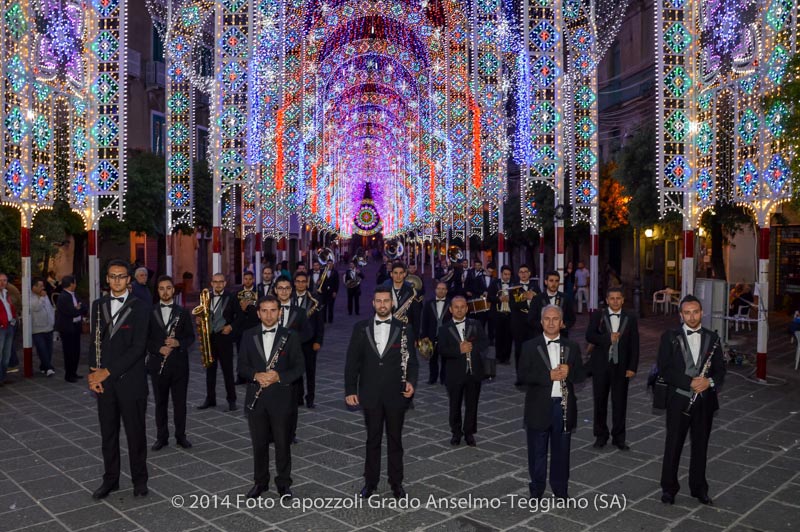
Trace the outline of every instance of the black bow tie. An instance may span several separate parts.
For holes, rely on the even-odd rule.
[[[111,297],[110,299],[113,301],[117,301],[121,303],[124,303],[125,299],[124,297]]]
[[[695,330],[687,329],[686,332],[687,336],[689,336],[696,333],[699,334],[701,333],[701,329]]]
[[[391,319],[387,319],[389,320],[382,321],[378,320],[375,320],[375,325],[381,325],[385,324],[389,325],[391,323]]]
[[[446,300],[444,299],[438,299],[436,300],[437,304],[439,302],[446,302]]]
[[[170,304],[165,304],[161,303],[160,306],[162,308],[171,308],[172,305]]]
[[[457,325],[463,324],[465,321],[466,320],[456,321],[454,319],[454,324]]]
[[[560,343],[560,339],[555,339],[553,340],[548,340],[547,342],[547,346],[548,346],[553,343],[559,344]]]
[[[272,328],[272,329],[263,330],[262,333],[263,334],[273,334],[276,332],[276,328]]]
[[[614,317],[621,318],[620,313],[610,313],[609,316]]]
[[[282,305],[281,307],[282,309],[286,309],[290,308],[290,305]]]

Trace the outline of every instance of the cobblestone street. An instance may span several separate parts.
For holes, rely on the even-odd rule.
[[[123,454],[121,489],[99,503],[90,497],[102,477],[99,430],[95,403],[83,383],[66,384],[59,366],[56,378],[21,379],[0,391],[0,531],[44,532],[81,530],[170,532],[182,530],[281,531],[362,530],[387,531],[429,530],[440,531],[537,530],[547,531],[720,530],[796,531],[800,525],[800,379],[794,369],[794,349],[780,323],[773,324],[769,354],[769,375],[787,380],[784,385],[763,386],[745,378],[751,367],[731,367],[711,437],[708,471],[714,507],[702,506],[689,496],[686,484],[688,449],[684,452],[681,490],[673,507],[660,503],[658,482],[665,431],[663,416],[653,413],[645,382],[661,331],[678,324],[675,315],[642,319],[642,362],[630,389],[628,417],[629,452],[592,448],[590,381],[578,388],[579,427],[572,439],[570,494],[589,507],[534,512],[511,504],[512,496],[526,496],[528,478],[525,439],[521,426],[523,392],[515,389],[512,367],[499,365],[497,378],[482,388],[476,448],[450,446],[445,388],[427,384],[427,364],[422,364],[414,409],[407,414],[404,433],[406,490],[422,507],[409,511],[387,508],[301,510],[281,507],[272,485],[268,496],[274,508],[245,509],[242,496],[252,484],[252,464],[247,426],[241,411],[229,413],[218,407],[203,411],[194,409],[204,398],[204,379],[199,354],[194,356],[189,393],[188,437],[195,446],[187,451],[171,445],[157,452],[148,451],[150,495],[134,499],[128,473],[127,455]],[[361,412],[346,409],[343,399],[344,352],[356,317],[347,315],[344,295],[338,297],[335,322],[328,326],[318,365],[317,409],[300,408],[299,443],[292,447],[295,505],[312,497],[352,498],[362,485],[365,432]],[[445,508],[429,505],[429,497],[500,498],[501,508]],[[156,437],[151,395],[148,413],[148,446]],[[371,282],[365,282],[361,318],[370,307]],[[383,474],[379,502],[394,504]],[[573,337],[582,339],[588,316],[579,316]],[[755,346],[755,331],[751,331],[746,345]],[[595,509],[603,501],[621,505]],[[179,495],[185,507],[173,507]],[[57,346],[56,361],[63,361]]]

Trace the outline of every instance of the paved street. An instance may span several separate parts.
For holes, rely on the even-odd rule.
[[[780,323],[774,323],[770,343],[769,375],[787,380],[783,385],[763,386],[746,379],[751,367],[731,368],[712,435],[708,471],[714,507],[704,507],[688,496],[688,447],[684,453],[681,490],[673,507],[661,504],[658,480],[665,433],[663,417],[652,412],[645,384],[661,331],[677,324],[677,317],[649,317],[642,321],[642,363],[630,392],[628,420],[630,452],[592,449],[590,382],[578,387],[579,428],[572,438],[570,494],[587,507],[535,512],[521,506],[518,500],[527,494],[528,475],[524,432],[521,427],[523,393],[515,388],[512,368],[500,365],[497,380],[482,387],[476,448],[450,446],[445,387],[427,384],[427,366],[423,363],[414,410],[408,413],[404,433],[406,490],[421,508],[407,511],[391,508],[302,509],[281,507],[272,485],[264,508],[247,509],[236,501],[252,484],[250,441],[242,412],[228,413],[221,408],[195,411],[204,396],[204,378],[198,353],[192,366],[188,436],[195,446],[188,451],[177,448],[171,438],[170,447],[149,453],[150,495],[134,499],[125,454],[121,489],[100,503],[90,498],[102,475],[99,429],[95,404],[84,385],[65,383],[60,366],[55,378],[39,376],[0,388],[0,531],[52,532],[67,530],[133,531],[225,530],[234,531],[278,530],[465,531],[514,530],[570,531],[744,530],[796,531],[800,526],[800,378],[794,370],[794,348]],[[300,408],[299,444],[292,446],[295,504],[331,496],[351,505],[362,483],[365,430],[360,412],[347,410],[343,401],[344,352],[355,317],[347,316],[344,290],[338,299],[336,321],[328,327],[318,366],[317,409]],[[374,268],[370,268],[362,301],[362,317],[368,314]],[[379,503],[393,505],[385,477],[385,450]],[[435,503],[441,497],[460,497],[466,507],[447,508]],[[155,439],[152,397],[147,419],[149,446]],[[580,316],[573,337],[582,337],[588,316]],[[180,495],[184,508],[173,507]],[[56,363],[64,362],[57,346]],[[496,508],[475,507],[482,501]],[[754,346],[753,330],[746,345]],[[224,397],[220,377],[218,395]]]

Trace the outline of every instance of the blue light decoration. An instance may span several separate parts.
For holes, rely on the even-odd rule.
[[[691,175],[691,169],[685,158],[681,156],[675,156],[667,166],[666,165],[665,172],[666,176],[673,186],[677,188],[682,188]]]
[[[114,165],[103,159],[92,173],[91,178],[97,188],[102,191],[107,191],[111,189],[118,179],[118,173]]]
[[[39,201],[46,199],[52,188],[52,180],[50,179],[48,166],[43,165],[39,165],[34,173],[31,188],[36,199]]]
[[[736,179],[736,184],[742,195],[746,197],[752,196],[756,190],[758,183],[759,176],[758,171],[753,161],[747,159],[741,167]]]
[[[13,197],[19,198],[22,192],[28,184],[28,177],[25,172],[20,161],[16,159],[9,164],[4,175],[5,184]]]
[[[704,205],[709,203],[713,199],[714,185],[714,180],[710,170],[711,169],[705,168],[700,170],[695,185],[696,192],[700,201],[700,203]]]
[[[785,188],[787,184],[791,179],[791,170],[789,165],[783,156],[779,154],[774,154],[764,175],[764,179],[772,194],[777,197],[782,196],[785,192]]]
[[[84,81],[83,63],[81,54],[83,46],[84,16],[82,7],[76,0],[38,0],[36,13],[37,25],[41,30],[37,35],[35,46],[36,62],[38,69],[37,74],[41,79],[50,80],[58,78],[65,79],[77,88],[82,88]]]

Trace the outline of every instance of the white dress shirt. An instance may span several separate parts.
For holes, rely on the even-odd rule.
[[[127,290],[123,295],[117,296],[111,295],[112,298],[121,298],[124,300],[121,302],[116,299],[112,299],[110,305],[111,314],[112,320],[112,325],[116,325],[120,310],[124,305],[130,293]]]
[[[698,327],[697,329],[690,329],[687,325],[683,324],[684,333],[687,338],[690,350],[695,366],[697,366],[700,355],[701,344],[702,340],[702,334],[699,333],[702,327]],[[688,331],[697,331],[697,333],[689,334],[687,335]]]
[[[165,326],[169,325],[170,318],[172,314],[172,310],[171,306],[174,302],[171,300],[166,303],[159,301],[159,305],[170,305],[170,307],[166,307],[160,306],[160,310],[163,322]]]
[[[550,363],[552,369],[557,369],[561,363],[561,343],[551,343],[547,345],[551,340],[544,336],[544,338]],[[561,387],[561,381],[552,381],[551,396],[552,397],[562,398]],[[560,336],[555,339],[556,340],[560,340]]]
[[[281,304],[281,309],[280,324],[285,327],[289,318],[290,310],[290,305],[287,305]]]
[[[270,357],[276,335],[276,330],[278,325],[277,323],[270,328],[268,328],[262,324],[261,330],[262,332],[262,344],[264,349],[265,357],[268,365],[270,361]],[[265,331],[273,331],[271,332],[263,333]]]
[[[382,357],[388,341],[391,327],[391,323],[381,324],[380,325],[376,322],[385,320],[380,319],[376,314],[373,321],[373,330],[376,344],[379,355]],[[391,320],[391,316],[386,318],[387,320]]]
[[[466,339],[465,334],[465,330],[466,320],[462,320],[461,322],[457,322],[454,320],[455,325],[461,341],[465,341]]]
[[[442,318],[446,301],[445,299],[439,300],[437,299],[435,303],[437,320],[439,320]]]
[[[619,330],[621,322],[621,313],[619,312],[615,313],[609,310],[609,320],[611,327],[611,331],[615,333],[620,331]]]

